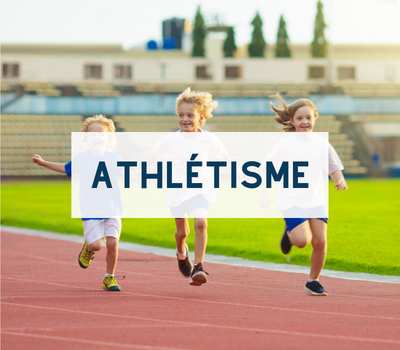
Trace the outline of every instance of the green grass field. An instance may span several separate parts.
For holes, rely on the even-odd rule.
[[[345,192],[336,192],[332,187],[330,194],[330,220],[328,228],[329,244],[326,268],[345,271],[356,271],[383,274],[400,275],[400,180],[352,180],[348,182],[351,189]],[[81,220],[70,218],[70,184],[66,181],[31,181],[29,182],[3,182],[1,189],[1,221],[3,225],[17,226],[76,234],[82,234]],[[208,252],[257,260],[282,263],[288,262],[279,250],[279,242],[283,227],[282,219],[209,219],[209,239]],[[124,219],[122,240],[146,244],[174,248],[174,221],[170,219]],[[311,251],[309,247],[305,249],[294,249],[290,259],[291,264],[308,265]],[[189,243],[192,244],[193,234]]]

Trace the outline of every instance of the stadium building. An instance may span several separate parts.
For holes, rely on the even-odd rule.
[[[70,155],[70,131],[79,131],[81,118],[100,112],[114,119],[120,131],[172,131],[176,124],[174,113],[176,94],[189,85],[194,89],[209,91],[216,95],[220,103],[216,116],[208,125],[213,131],[280,131],[269,108],[269,95],[279,92],[289,99],[311,95],[321,113],[318,130],[330,132],[331,141],[344,161],[347,174],[355,176],[398,174],[400,159],[400,45],[331,45],[328,58],[314,59],[309,57],[309,47],[305,45],[291,45],[293,58],[277,59],[272,57],[275,48],[268,47],[265,58],[248,58],[244,48],[240,48],[234,58],[224,58],[222,49],[223,37],[210,32],[206,45],[206,57],[193,59],[186,50],[163,50],[125,49],[119,45],[36,45],[2,44],[1,99],[2,176],[23,176],[42,175],[45,171],[30,164],[30,156],[33,151],[55,161],[65,161]]]

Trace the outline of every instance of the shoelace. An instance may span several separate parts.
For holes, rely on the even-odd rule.
[[[104,278],[112,278],[120,280],[122,280],[126,279],[126,275],[116,275],[112,276],[107,276]]]
[[[200,264],[201,265],[195,265],[194,267],[193,274],[197,272],[201,272],[199,271],[206,273],[204,274],[209,275],[209,273],[202,268],[204,267]]]
[[[113,285],[117,284],[117,281],[114,276],[107,276],[106,279],[109,284],[113,284]]]
[[[319,289],[323,289],[323,287],[320,283],[319,281],[315,280],[311,281],[310,283]]]
[[[84,258],[89,260],[94,256],[94,252],[92,251],[90,251],[86,249],[84,253]]]
[[[319,281],[315,281],[315,283],[318,287],[319,288],[323,288],[321,284],[320,285]]]
[[[126,277],[126,275],[116,275],[114,276],[107,276],[106,275],[105,280],[109,283],[107,284],[118,285],[118,283],[117,278],[121,280],[124,280]]]

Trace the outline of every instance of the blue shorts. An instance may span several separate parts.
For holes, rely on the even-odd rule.
[[[286,229],[288,232],[288,233],[301,224],[310,219],[308,218],[285,218],[286,228]],[[328,218],[318,218],[318,219],[324,221],[322,222],[328,223]]]

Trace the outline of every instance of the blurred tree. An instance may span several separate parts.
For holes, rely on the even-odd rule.
[[[314,23],[314,34],[313,39],[311,45],[311,53],[312,57],[326,57],[327,55],[328,42],[325,36],[325,30],[327,26],[325,20],[323,12],[323,5],[321,0],[318,0],[317,5],[317,11]]]
[[[192,40],[193,44],[192,49],[192,56],[195,57],[204,57],[205,55],[205,40],[207,32],[206,29],[205,23],[201,10],[200,6],[198,6],[196,12],[194,21],[194,25],[192,35]]]
[[[248,53],[250,57],[263,57],[265,56],[265,52],[266,44],[263,34],[263,22],[259,12],[257,12],[251,23],[253,27],[253,28],[250,45],[249,43],[248,48]]]
[[[275,57],[286,58],[291,57],[291,51],[289,47],[289,39],[287,31],[286,22],[283,15],[281,15],[279,20],[279,24],[276,41],[275,52]]]
[[[225,40],[223,45],[224,55],[226,57],[234,57],[235,53],[237,48],[235,40],[235,33],[233,27],[229,27],[228,31],[227,32],[227,36]]]

